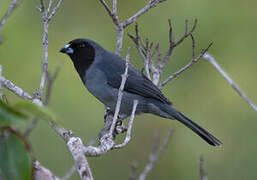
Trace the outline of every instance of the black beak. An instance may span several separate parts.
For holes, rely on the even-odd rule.
[[[66,52],[67,49],[63,47],[64,48],[61,48],[59,52],[63,53],[67,53]]]
[[[60,50],[61,53],[69,54],[70,55],[74,53],[74,52],[73,48],[69,47],[71,45],[68,45],[70,44],[66,45],[61,49]]]

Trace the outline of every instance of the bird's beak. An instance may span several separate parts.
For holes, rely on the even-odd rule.
[[[70,44],[65,45],[62,49],[61,47],[60,51],[62,53],[69,54],[73,54],[74,52],[74,51],[70,46]]]

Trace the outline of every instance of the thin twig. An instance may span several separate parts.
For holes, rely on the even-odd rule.
[[[39,120],[39,118],[38,117],[34,117],[32,120],[32,121],[27,128],[24,133],[24,137],[28,137],[37,124]]]
[[[246,94],[230,77],[220,66],[212,55],[208,53],[205,53],[203,57],[206,60],[216,68],[216,69],[224,78],[238,94],[248,103],[253,110],[257,112],[257,105],[255,104],[248,98]]]
[[[193,25],[193,26],[189,32],[187,32],[188,30],[187,29],[188,23],[186,20],[186,26],[185,33],[173,46],[175,47],[182,43],[185,39],[193,33],[196,28],[198,20],[196,18]]]
[[[147,11],[152,8],[158,5],[158,4],[163,2],[167,0],[150,0],[149,3],[135,14],[129,18],[125,20],[122,24],[122,27],[125,28],[132,23],[136,21],[136,19],[146,12]]]
[[[63,180],[69,180],[76,171],[76,167],[74,164],[62,179]]]
[[[195,47],[195,40],[193,35],[192,34],[190,35],[192,42],[192,58],[195,58],[195,50],[196,52]]]
[[[42,0],[40,0],[40,7],[39,8],[41,13],[45,11],[44,1]]]
[[[52,7],[53,1],[54,0],[49,0],[48,8],[47,9],[46,14],[48,15]]]
[[[136,175],[137,167],[137,163],[136,162],[132,162],[131,166],[131,170],[130,174],[128,178],[128,180],[136,180],[137,174]]]
[[[57,11],[60,7],[63,1],[64,0],[59,0],[57,4],[53,9],[48,18],[48,22],[49,21],[53,18]]]
[[[161,145],[158,150],[159,139],[158,136],[155,136],[155,142],[154,142],[152,151],[150,155],[149,156],[149,160],[142,173],[140,174],[139,179],[140,180],[145,180],[150,171],[152,170],[156,163],[160,158],[163,153],[164,153],[165,149],[167,149],[168,144],[171,138],[173,131],[174,131],[173,128],[170,128],[166,137]]]
[[[185,21],[185,32],[183,36],[176,42],[175,43],[173,39],[172,28],[171,22],[169,19],[169,35],[170,39],[169,41],[170,43],[169,48],[164,58],[163,62],[160,67],[161,67],[162,70],[166,65],[173,51],[173,49],[183,42],[187,37],[191,36],[195,29],[196,29],[197,23],[197,19],[195,19],[194,24],[190,31],[188,33],[188,20]]]
[[[48,24],[47,20],[44,20],[44,25],[43,42],[44,53],[43,64],[43,70],[41,78],[40,86],[38,95],[40,99],[42,98],[43,90],[45,86],[46,78],[48,71]],[[43,11],[42,16],[44,19],[44,13]]]
[[[150,0],[148,4],[147,5],[132,16],[121,23],[119,20],[119,17],[117,11],[117,0],[113,0],[113,10],[111,10],[111,9],[105,1],[106,0],[99,0],[106,10],[111,18],[115,26],[117,36],[115,53],[119,55],[120,55],[122,47],[122,43],[123,39],[124,30],[127,26],[136,21],[136,19],[150,9],[156,6],[160,3],[165,1],[167,0]]]
[[[122,100],[123,90],[127,79],[128,73],[128,67],[130,55],[130,48],[128,48],[126,57],[125,61],[126,61],[125,71],[123,75],[122,74],[122,79],[120,87],[118,93],[118,97],[116,106],[114,115],[112,124],[109,132],[111,136],[115,128],[119,113],[120,109],[121,102]]]
[[[46,95],[43,103],[44,103],[45,106],[48,105],[50,98],[51,93],[52,91],[52,87],[54,82],[58,75],[62,65],[61,62],[57,67],[54,73],[52,74],[54,75],[50,75],[48,71],[47,78],[47,82]],[[39,120],[39,118],[38,117],[34,117],[31,123],[25,131],[24,136],[27,137],[28,137],[37,124]]]
[[[167,52],[162,61],[162,59],[158,42],[152,53],[151,52],[152,42],[150,47],[149,45],[149,41],[147,38],[145,44],[142,42],[142,38],[139,35],[137,22],[135,25],[135,31],[136,35],[134,36],[130,34],[127,35],[132,39],[135,44],[144,63],[144,69],[148,78],[148,79],[152,80],[152,82],[160,88],[178,75],[191,66],[200,59],[203,54],[202,52],[199,57],[195,58],[195,42],[194,38],[192,34],[193,33],[195,29],[197,24],[197,20],[194,21],[194,24],[188,33],[188,20],[185,21],[185,31],[183,36],[176,42],[174,41],[173,30],[172,24],[170,19],[168,20],[169,28],[169,47]],[[167,63],[172,53],[174,48],[184,41],[189,36],[191,37],[192,43],[192,58],[191,62],[179,71],[173,74],[162,83],[159,83],[163,70]],[[156,63],[156,65],[154,64],[152,59],[157,52]],[[152,78],[150,73],[150,72],[152,73]],[[206,51],[206,49],[202,51]]]
[[[2,87],[1,76],[2,78],[2,65],[0,63],[0,99],[1,99],[3,94]]]
[[[161,88],[165,85],[170,81],[186,70],[188,69],[194,64],[200,60],[212,45],[212,43],[210,43],[208,47],[202,50],[200,54],[195,58],[194,58],[186,65],[176,72],[171,75],[165,80],[161,83],[160,83],[159,87]]]
[[[133,123],[135,116],[136,109],[138,104],[138,100],[134,100],[133,105],[133,107],[130,119],[128,126],[127,133],[125,138],[123,142],[123,143],[116,145],[112,148],[117,149],[125,147],[127,145],[131,138],[131,132],[133,124]]]
[[[202,155],[201,155],[199,163],[200,175],[200,180],[207,180],[208,179],[204,169],[204,159]]]
[[[117,13],[117,0],[113,0],[113,13]]]
[[[146,73],[147,78],[150,80],[151,80],[150,70],[151,68],[149,65],[150,57],[151,59],[150,55],[150,51],[147,47],[147,43],[146,42],[146,46],[143,42],[140,36],[139,35],[138,29],[138,25],[136,22],[135,27],[135,31],[136,35],[134,36],[130,34],[127,35],[132,39],[135,44],[142,59],[144,63],[144,69]]]
[[[111,18],[112,16],[112,11],[108,5],[104,0],[100,0],[100,1],[108,13]]]
[[[17,6],[19,2],[19,0],[12,0],[11,4],[10,4],[9,8],[1,20],[0,25],[0,32],[1,32],[5,24],[8,17],[10,16]]]
[[[48,105],[50,98],[52,90],[52,88],[53,84],[57,77],[60,71],[63,64],[64,63],[59,63],[59,64],[56,68],[53,74],[54,75],[50,75],[50,74],[48,71],[47,78],[47,85],[45,98],[44,103],[46,105]]]
[[[43,89],[44,89],[47,76],[48,72],[48,31],[49,23],[54,16],[57,11],[59,8],[63,0],[59,0],[57,4],[53,9],[52,12],[49,12],[50,14],[48,17],[48,11],[50,11],[52,0],[50,0],[49,5],[47,10],[45,10],[44,4],[43,0],[41,0],[40,3],[41,3],[41,7],[40,7],[43,24],[44,28],[43,37],[44,58],[43,59],[43,69],[40,84],[38,95],[38,98],[42,99]]]

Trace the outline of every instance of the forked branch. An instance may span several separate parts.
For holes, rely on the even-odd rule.
[[[167,0],[150,0],[147,5],[140,10],[136,13],[130,17],[125,20],[124,22],[120,22],[117,10],[117,0],[113,0],[113,7],[111,11],[111,9],[107,3],[106,4],[105,0],[99,0],[104,7],[111,18],[115,26],[117,36],[116,47],[115,53],[119,55],[120,55],[121,52],[123,39],[124,29],[130,25],[132,23],[136,21],[136,19],[146,12],[150,9],[165,1]]]

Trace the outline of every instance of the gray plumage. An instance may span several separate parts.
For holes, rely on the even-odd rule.
[[[114,112],[117,101],[119,88],[125,69],[125,61],[119,56],[106,50],[92,40],[84,39],[74,39],[66,45],[60,51],[69,55],[72,60],[77,71],[86,88],[99,100]],[[210,144],[214,146],[218,146],[222,143],[216,138],[184,115],[180,112],[174,109],[170,100],[168,100],[156,86],[142,73],[137,70],[133,65],[129,64],[128,71],[128,76],[124,88],[120,110],[120,114],[123,116],[128,116],[132,113],[133,102],[135,99],[139,102],[136,110],[136,114],[147,113],[151,113],[165,118],[176,119],[188,127]]]

